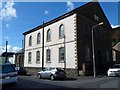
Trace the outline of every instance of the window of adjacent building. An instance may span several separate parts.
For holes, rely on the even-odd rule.
[[[46,62],[51,62],[51,50],[49,49],[47,49],[46,54]]]
[[[104,39],[104,33],[102,29],[100,29],[100,40],[103,41]]]
[[[107,58],[107,62],[111,61],[110,60],[109,53],[107,50],[106,54]]]
[[[37,35],[37,44],[40,44],[41,38],[41,36],[39,32]]]
[[[64,50],[65,52],[64,47],[60,47],[62,48],[59,48],[59,62],[64,62],[64,61],[65,56],[64,58],[65,54]]]
[[[94,14],[94,19],[97,21],[99,21],[99,19],[98,15]]]
[[[51,41],[51,31],[50,28],[47,32],[47,42]]]
[[[40,62],[40,51],[37,51],[36,54],[36,63],[39,64]]]
[[[31,64],[31,61],[32,55],[30,51],[28,54],[28,63]]]
[[[32,46],[32,36],[30,36],[29,39],[29,46]]]
[[[86,22],[88,21],[84,22],[83,27],[83,35],[86,37],[90,36],[91,34],[90,30],[91,32],[90,24],[88,23]]]
[[[87,35],[88,31],[88,24],[86,23],[84,23],[83,30],[84,28],[83,34],[86,35]]]
[[[113,55],[113,61],[116,61],[116,52],[114,51],[112,51]]]
[[[90,61],[90,51],[89,47],[86,47],[86,61]]]
[[[64,38],[64,27],[62,23],[59,28],[59,38]]]

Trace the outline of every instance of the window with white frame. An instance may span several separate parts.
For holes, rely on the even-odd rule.
[[[32,57],[32,53],[30,51],[28,54],[28,63],[31,64]]]
[[[48,29],[47,34],[47,42],[51,41],[51,31],[52,30]]]
[[[40,44],[41,40],[41,36],[39,32],[37,35],[37,44]]]
[[[51,60],[51,51],[52,50],[48,49],[46,51],[46,62],[49,62],[50,64]]]
[[[62,23],[59,27],[59,38],[64,38],[64,25]]]
[[[32,36],[30,36],[29,39],[29,46],[32,46]]]
[[[37,51],[36,54],[36,63],[39,64],[40,62],[40,51]]]
[[[65,54],[65,48],[64,47],[60,47],[59,50],[59,62],[64,62]]]

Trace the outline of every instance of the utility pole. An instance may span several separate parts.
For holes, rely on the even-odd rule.
[[[44,23],[43,21],[43,25],[42,38],[42,71],[44,68]]]
[[[95,57],[94,44],[94,38],[93,34],[94,36],[93,32],[94,33],[92,28],[92,46],[93,58],[93,69],[94,77],[96,77],[96,66],[95,61]]]
[[[7,49],[8,41],[6,41],[6,47],[5,58],[5,62],[7,62]]]

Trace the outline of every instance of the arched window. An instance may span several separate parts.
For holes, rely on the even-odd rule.
[[[40,44],[41,40],[41,36],[39,32],[37,35],[37,44]]]
[[[28,63],[31,64],[32,57],[32,53],[30,51],[28,54]]]
[[[40,62],[40,51],[37,51],[36,54],[36,63],[39,64]]]
[[[32,46],[32,36],[30,36],[29,39],[29,46]]]
[[[59,38],[64,38],[64,27],[62,23],[59,28]]]
[[[50,28],[47,32],[47,42],[51,41],[51,31]]]

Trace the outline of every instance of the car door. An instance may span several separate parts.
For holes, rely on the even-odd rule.
[[[46,74],[46,78],[50,78],[51,73],[51,69],[48,69],[45,74]]]
[[[41,76],[42,78],[46,78],[46,73],[47,69],[43,69],[45,70],[41,71]]]

